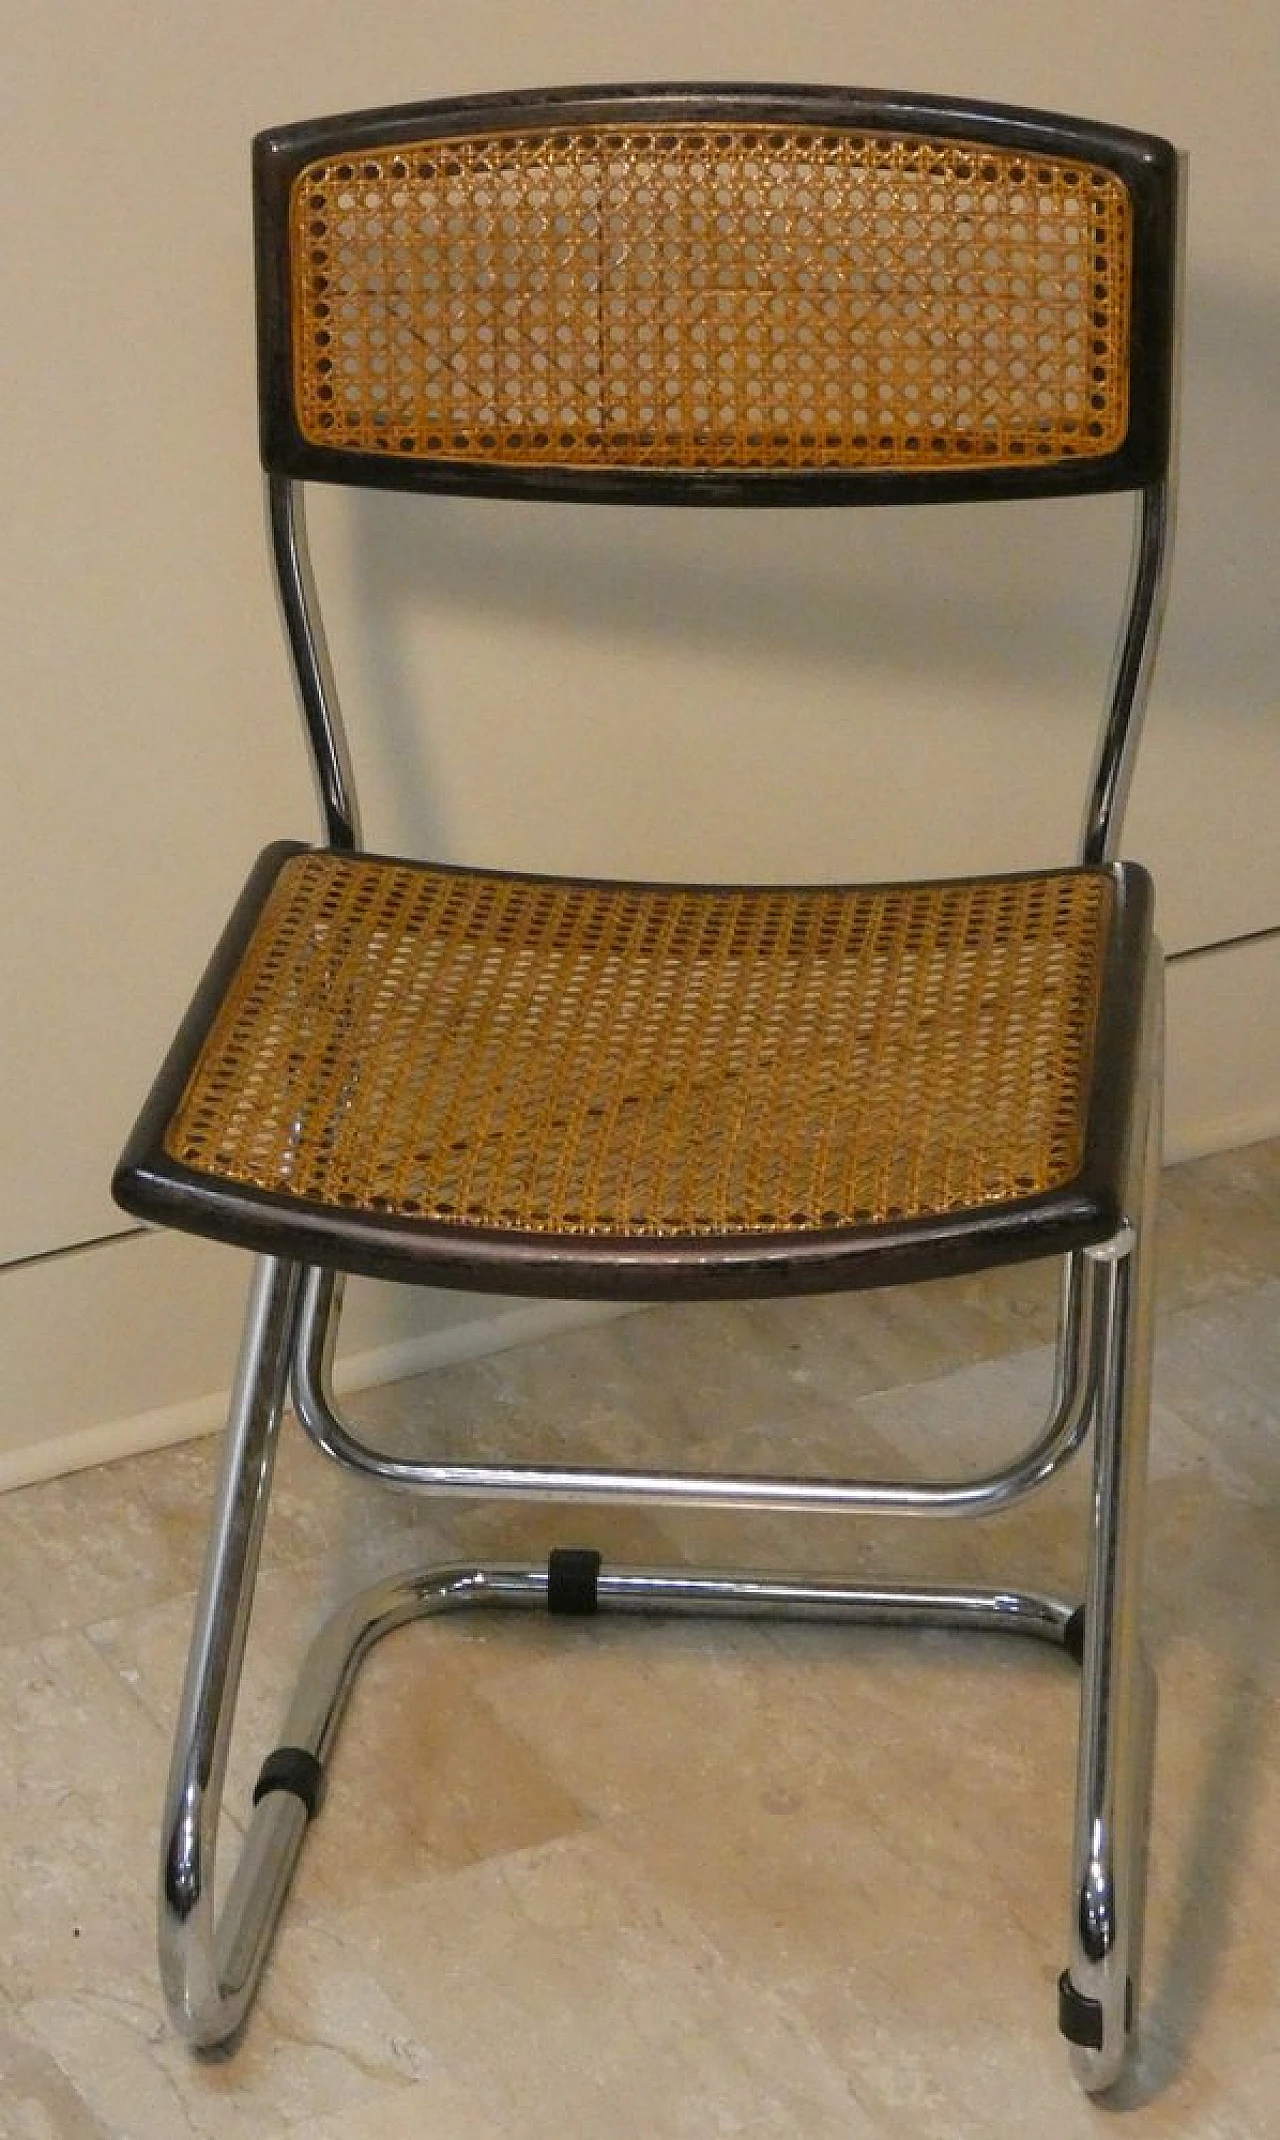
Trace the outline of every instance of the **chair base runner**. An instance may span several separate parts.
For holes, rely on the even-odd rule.
[[[208,1918],[203,1936],[171,1906],[162,1911],[162,1953],[171,1990],[184,1984],[185,1996],[171,1998],[175,2019],[189,2040],[207,2049],[235,2035],[251,2001],[290,1884],[307,1826],[323,1804],[327,1768],[359,1667],[380,1638],[412,1620],[471,1607],[542,1608],[558,1616],[588,1616],[601,1609],[647,1615],[754,1617],[1006,1633],[1039,1638],[1076,1657],[1080,1609],[1052,1595],[1028,1590],[951,1586],[864,1585],[768,1572],[606,1566],[593,1548],[554,1550],[546,1564],[477,1563],[424,1567],[373,1583],[330,1614],[306,1653],[279,1745],[264,1762],[254,1794],[254,1811],[216,1931]],[[180,1814],[168,1839],[167,1863],[172,1874],[184,1853]],[[197,1899],[202,1885],[198,1866],[186,1865],[188,1902]],[[210,1872],[218,1808],[205,1807]],[[171,1904],[185,1890],[180,1881],[168,1884]]]

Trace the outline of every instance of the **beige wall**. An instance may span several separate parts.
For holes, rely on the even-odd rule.
[[[5,467],[2,588],[5,903],[0,920],[7,1134],[0,1152],[0,1450],[61,1449],[67,1436],[204,1400],[236,1266],[187,1288],[190,1251],[168,1242],[62,1252],[121,1229],[104,1189],[110,1160],[229,896],[262,839],[313,825],[264,560],[254,442],[246,141],[265,122],[394,98],[542,81],[709,76],[884,82],[1084,110],[1171,133],[1193,157],[1184,484],[1178,579],[1128,844],[1158,872],[1166,941],[1180,953],[1280,926],[1274,499],[1280,491],[1274,392],[1280,275],[1275,219],[1258,215],[1280,138],[1280,16],[1253,4],[1050,8],[727,0],[433,10],[393,0],[350,7],[230,0],[213,9],[68,3],[16,13],[5,41]],[[316,513],[317,550],[337,593],[337,646],[364,737],[373,836],[427,838],[441,853],[603,869],[840,874],[971,863],[986,846],[1011,863],[1071,848],[1089,739],[1073,712],[1100,689],[1110,647],[1108,584],[1128,538],[1123,509],[1110,502],[996,515],[789,519],[781,552],[769,517],[578,516],[443,504],[427,513],[330,494]],[[1173,1131],[1184,1149],[1280,1127],[1280,952],[1275,941],[1174,969]],[[375,1353],[459,1315],[427,1299],[371,1317],[358,1345]],[[166,1304],[163,1368],[147,1357],[151,1287]],[[1029,666],[1038,712],[1032,736],[1014,682]],[[914,675],[921,648],[945,663],[945,689]],[[46,1325],[54,1365],[33,1366],[32,1318]],[[405,769],[426,775],[428,803],[407,809]],[[1028,740],[1035,748],[1006,816],[1007,782]]]

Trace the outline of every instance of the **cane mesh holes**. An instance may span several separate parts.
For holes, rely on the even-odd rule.
[[[1102,168],[948,141],[787,128],[687,126],[644,131],[580,128],[427,142],[313,163],[294,182],[291,218],[297,419],[310,443],[432,460],[686,469],[949,468],[1105,455],[1126,434],[1130,208],[1124,184]]]
[[[815,1230],[988,1205],[1059,1187],[1078,1172],[1093,1045],[1099,953],[1112,898],[1105,875],[1076,872],[1019,880],[867,891],[646,889],[505,878],[316,853],[286,863],[165,1139],[171,1157],[209,1176],[353,1210],[528,1232],[649,1236]]]

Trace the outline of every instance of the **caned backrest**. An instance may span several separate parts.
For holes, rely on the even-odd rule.
[[[432,103],[277,129],[255,145],[264,460],[272,472],[398,487],[702,502],[850,502],[1141,487],[1162,475],[1169,447],[1177,160],[1162,140],[1004,108],[848,91],[630,88]]]

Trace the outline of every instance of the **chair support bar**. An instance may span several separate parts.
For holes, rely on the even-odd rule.
[[[166,1796],[160,1874],[160,1969],[166,2000],[184,2032],[199,2044],[221,2041],[237,2027],[251,1999],[274,1921],[281,1907],[306,1816],[295,1797],[272,1793],[250,1830],[220,1925],[214,1923],[214,1868],[217,1821],[286,1389],[290,1340],[297,1313],[297,1267],[263,1259],[256,1267],[229,1418],[213,1528],[197,1605]],[[209,2031],[207,2018],[216,2014],[227,2024]]]
[[[1161,1147],[1162,996],[1158,984],[1153,989],[1145,1045],[1154,1070],[1140,1148],[1134,1153],[1135,1211],[1147,1214],[1148,1226],[1127,1227],[1110,1247],[1090,1252],[1104,1288],[1099,1306],[1097,1412],[1094,1438],[1092,1543],[1083,1619],[1082,1702],[1077,1775],[1069,1966],[1059,1987],[1063,2016],[1095,2007],[1085,2039],[1066,2027],[1076,2079],[1092,2094],[1109,2088],[1120,2076],[1134,2020],[1140,1979],[1148,1830],[1155,1751],[1157,1683],[1140,1637],[1139,1616],[1154,1306],[1153,1244],[1149,1236]]]
[[[1090,866],[1114,861],[1119,858],[1121,835],[1161,630],[1167,591],[1173,529],[1174,499],[1172,479],[1166,479],[1137,493],[1129,585],[1113,658],[1106,713],[1101,728],[1081,844],[1081,861]]]
[[[293,1377],[293,1401],[298,1418],[315,1445],[334,1462],[380,1484],[422,1494],[601,1504],[616,1502],[796,1513],[876,1513],[903,1516],[971,1516],[997,1513],[1024,1498],[1050,1479],[1076,1452],[1088,1431],[1094,1397],[1095,1284],[1088,1255],[1066,1258],[1053,1402],[1045,1428],[1023,1454],[997,1472],[955,1481],[887,1481],[583,1467],[419,1461],[386,1455],[370,1447],[355,1432],[333,1399],[331,1367],[342,1294],[333,1273],[312,1270],[304,1278]]]
[[[214,1531],[197,1614],[166,1802],[160,1892],[160,1957],[166,1996],[176,2025],[192,2044],[208,2048],[234,2037],[250,2008],[360,1664],[379,1639],[410,1620],[473,1607],[758,1617],[1010,1633],[1047,1641],[1084,1662],[1073,1927],[1059,2010],[1071,2020],[1072,2055],[1086,2088],[1107,2087],[1122,2064],[1134,2001],[1142,1890],[1140,1855],[1149,1705],[1128,1580],[1116,1574],[1136,1558],[1137,1486],[1141,1473],[1150,1282],[1136,1283],[1138,1232],[1128,1226],[1107,1249],[1087,1252],[1066,1277],[1055,1437],[1074,1445],[1096,1411],[1095,1496],[1103,1507],[1084,1610],[1050,1594],[1009,1588],[853,1584],[828,1578],[670,1568],[604,1568],[594,1552],[576,1547],[544,1566],[500,1563],[434,1567],[375,1582],[331,1615],[307,1652],[278,1746],[264,1764],[245,1841],[219,1913],[214,1904],[216,1845],[228,1748],[288,1372],[307,1313],[297,1268],[267,1260],[258,1265],[226,1447]]]
[[[269,476],[266,485],[267,522],[282,619],[293,658],[293,666],[326,841],[337,850],[351,851],[361,844],[360,814],[351,757],[313,581],[301,486],[277,476]]]
[[[210,1795],[189,1820],[171,1795],[166,1900],[160,1919],[165,1981],[177,2023],[192,2043],[209,2048],[236,2033],[253,1997],[309,1822],[321,1808],[325,1775],[359,1667],[377,1642],[409,1621],[472,1608],[553,1609],[566,1562],[592,1566],[592,1592],[597,1608],[625,1613],[779,1619],[1007,1633],[1044,1640],[1070,1653],[1069,1631],[1079,1609],[1053,1595],[1009,1589],[865,1585],[760,1572],[700,1572],[668,1568],[603,1569],[595,1553],[574,1548],[545,1564],[476,1564],[425,1568],[373,1583],[334,1612],[307,1652],[284,1726],[283,1743],[266,1758],[255,1794],[255,1810],[216,1931],[204,1898],[211,1886],[218,1806]],[[199,1911],[182,1914],[182,1897],[200,1900]]]

